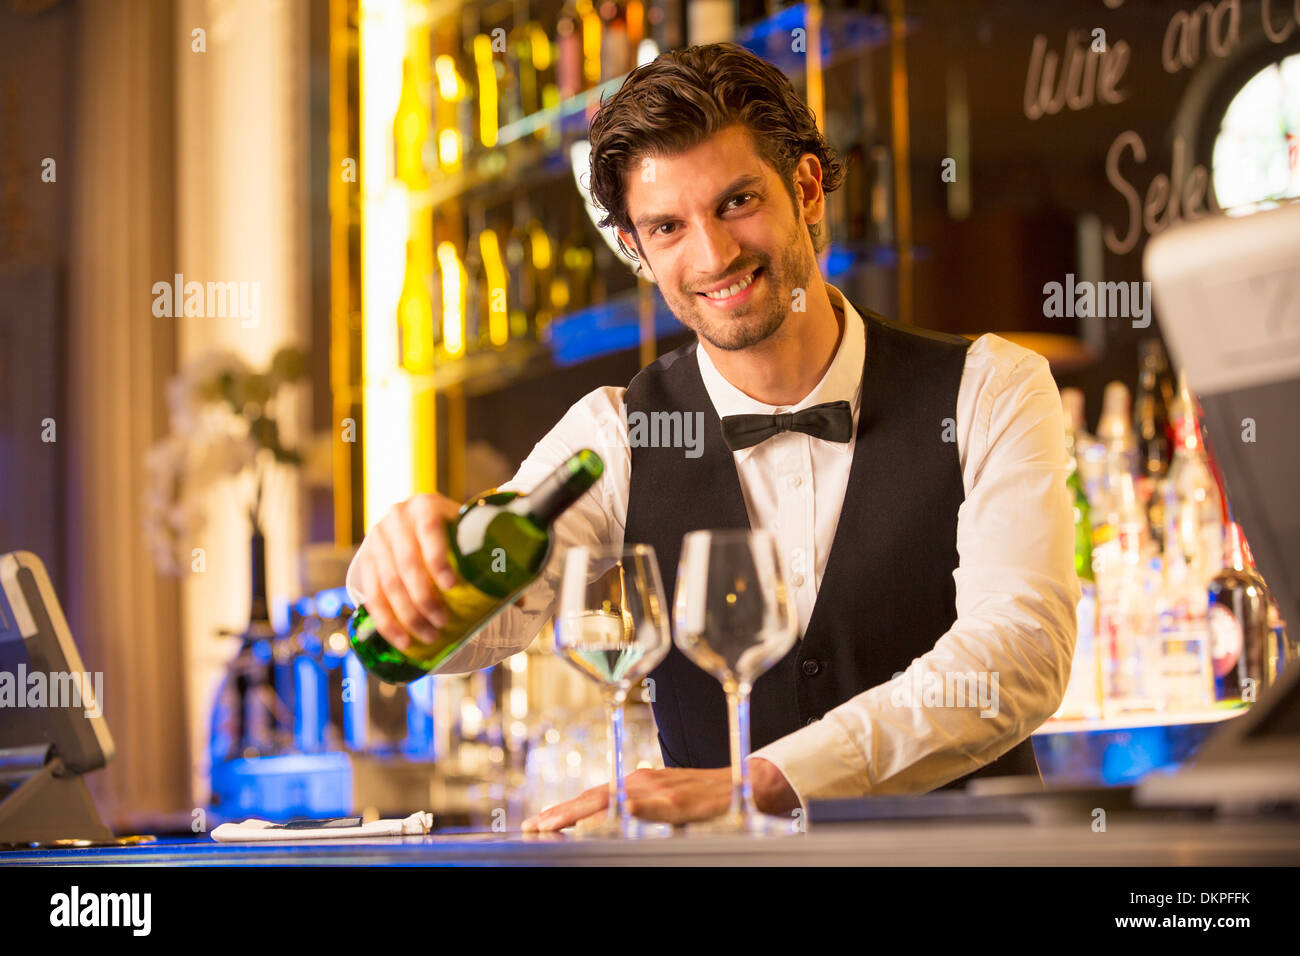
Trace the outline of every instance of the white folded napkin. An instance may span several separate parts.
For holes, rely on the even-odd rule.
[[[276,825],[266,820],[250,819],[237,823],[223,823],[211,831],[212,838],[219,842],[255,842],[387,836],[418,835],[428,833],[433,825],[433,816],[431,812],[418,811],[403,819],[383,819],[353,827],[302,829],[269,829]]]

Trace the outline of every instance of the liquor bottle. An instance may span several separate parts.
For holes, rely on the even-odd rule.
[[[516,99],[520,116],[512,118],[507,112],[507,122],[538,112],[541,108],[541,91],[537,58],[533,50],[535,21],[529,21],[512,32],[512,58],[518,66],[514,84],[517,92]]]
[[[464,503],[456,518],[445,523],[449,562],[456,577],[455,585],[441,594],[450,618],[432,642],[415,641],[404,651],[396,650],[378,631],[362,604],[349,621],[348,631],[352,647],[365,667],[385,681],[396,684],[422,677],[446,661],[498,613],[512,603],[543,569],[553,546],[553,522],[599,479],[604,464],[596,453],[585,448],[572,456],[527,495],[511,492],[486,492]]]
[[[1192,396],[1183,371],[1180,376],[1174,423],[1176,443],[1164,489],[1164,582],[1159,609],[1163,679],[1168,710],[1196,710],[1213,703],[1214,685],[1209,653],[1208,592],[1210,581],[1220,568],[1223,555],[1223,525],[1220,495],[1205,455]]]
[[[599,12],[602,28],[602,39],[600,49],[600,81],[604,82],[626,74],[632,67],[632,53],[625,4],[612,0],[604,0],[600,3]]]
[[[651,0],[646,16],[649,26],[647,39],[638,47],[637,54],[638,64],[651,61],[661,53],[677,49],[683,45],[684,36],[681,0]]]
[[[892,153],[887,145],[877,142],[869,149],[868,162],[871,171],[870,204],[871,244],[882,247],[892,247],[895,241],[895,231]]]
[[[540,342],[546,328],[557,313],[552,299],[552,286],[554,278],[554,250],[550,237],[537,218],[531,218],[526,227],[529,238],[529,255],[536,294],[536,307],[532,318],[535,332]]]
[[[621,264],[608,244],[603,240],[593,244],[593,255],[590,300],[592,304],[606,303],[610,296],[609,280],[613,277],[621,278],[622,272]]]
[[[1093,510],[1100,508],[1102,486],[1105,474],[1105,446],[1086,430],[1084,393],[1077,388],[1068,387],[1060,390],[1067,428],[1067,448],[1074,459],[1082,485]]]
[[[499,78],[499,102],[500,124],[504,126],[517,122],[527,115],[524,99],[525,72],[530,73],[534,94],[536,87],[536,78],[531,61],[527,25],[520,14],[506,37],[504,48],[499,50],[498,34],[490,37],[494,55],[498,54],[497,59],[497,71]],[[524,13],[521,7],[519,13]]]
[[[557,47],[556,77],[558,93],[562,102],[585,89],[583,82],[583,45],[582,22],[577,12],[575,0],[566,0],[558,18],[556,27]]]
[[[525,199],[521,196],[515,199],[511,228],[507,236],[504,252],[508,290],[508,313],[509,333],[512,338],[521,339],[528,337],[536,306],[536,290],[531,260],[529,238],[527,229],[528,209]]]
[[[735,31],[735,17],[734,0],[695,0],[687,5],[687,29],[689,45],[708,44],[733,40]]]
[[[572,212],[573,224],[558,252],[558,273],[564,277],[564,287],[557,297],[553,295],[556,311],[577,311],[591,305],[592,279],[594,260],[593,250],[587,240],[587,232],[585,228],[586,213],[584,208],[578,208]],[[563,306],[557,298],[564,298]]]
[[[458,58],[458,44],[454,38],[440,37],[439,52],[434,61],[434,70],[438,93],[437,116],[437,148],[440,168],[446,173],[454,173],[462,169],[466,154],[473,148],[474,111],[473,100]]]
[[[636,64],[635,60],[638,48],[646,35],[646,13],[644,0],[628,0],[625,4],[625,18],[627,29],[628,62],[625,68],[625,72],[633,68]]]
[[[1157,709],[1161,690],[1157,682],[1160,646],[1153,639],[1154,623],[1145,591],[1145,573],[1149,551],[1145,514],[1138,501],[1133,476],[1120,466],[1103,479],[1100,506],[1093,511],[1093,544],[1094,568],[1098,599],[1098,627],[1102,649],[1103,693],[1107,715]]]
[[[492,38],[483,33],[478,33],[472,39],[472,49],[476,81],[477,127],[477,142],[485,150],[494,148],[497,144],[500,125],[500,103],[501,90],[497,70],[498,64],[492,48]]]
[[[453,46],[454,65],[461,93],[457,113],[459,138],[463,161],[468,169],[471,159],[481,150],[479,94],[477,87],[479,79],[473,48],[473,39],[477,33],[478,21],[477,10],[470,4],[465,8],[462,19],[462,29]]]
[[[409,56],[403,62],[403,80],[398,105],[393,124],[395,172],[396,178],[414,192],[428,188],[428,182],[424,166],[424,149],[428,136],[430,121],[429,111],[424,101],[417,78],[417,72]]]
[[[529,48],[533,67],[536,73],[538,93],[538,109],[554,108],[561,100],[558,84],[557,73],[558,52],[555,44],[548,33],[538,21],[530,21],[529,28],[530,44]]]
[[[486,298],[481,311],[485,325],[480,334],[480,348],[503,348],[507,343],[510,333],[507,277],[504,258],[497,232],[489,227],[479,232],[477,240],[484,273]]]
[[[1208,618],[1210,638],[1210,655],[1214,670],[1216,701],[1253,702],[1270,681],[1267,661],[1269,596],[1266,584],[1259,574],[1240,525],[1231,521],[1226,528],[1224,566],[1210,582]]]
[[[469,282],[467,273],[453,242],[445,240],[438,244],[437,253],[441,278],[442,324],[442,344],[449,358],[457,358],[465,353],[468,339],[467,316],[467,289]]]
[[[401,366],[409,372],[417,374],[432,373],[434,349],[437,343],[437,327],[434,320],[432,300],[419,258],[415,241],[408,239],[405,276],[397,308],[400,342],[399,353]]]
[[[1174,413],[1175,448],[1165,486],[1165,535],[1174,530],[1179,538],[1173,542],[1166,539],[1166,551],[1171,550],[1204,575],[1201,583],[1205,584],[1219,568],[1223,553],[1223,502],[1219,486],[1215,480],[1202,436],[1195,400],[1188,385],[1186,371],[1181,371],[1178,378],[1178,396]]]
[[[1066,482],[1073,501],[1075,536],[1075,568],[1082,595],[1076,609],[1077,637],[1070,676],[1061,705],[1055,717],[1099,719],[1102,711],[1101,655],[1098,640],[1098,613],[1097,588],[1093,566],[1091,510],[1073,456],[1073,442],[1067,418],[1067,446],[1071,455],[1071,470]]]
[[[1169,408],[1174,398],[1167,357],[1159,339],[1152,338],[1140,342],[1140,368],[1138,392],[1134,405],[1134,429],[1139,445],[1139,465],[1141,473],[1152,480],[1158,480],[1167,472],[1170,461],[1170,436]]]
[[[1148,521],[1154,540],[1163,547],[1163,495],[1157,494],[1167,472],[1170,458],[1169,407],[1174,399],[1166,357],[1159,339],[1151,338],[1140,343],[1140,372],[1137,396],[1134,405],[1134,430],[1138,444],[1139,492],[1148,503]]]
[[[575,8],[581,25],[582,67],[582,89],[586,90],[596,86],[601,82],[601,52],[604,38],[601,19],[595,8],[592,0],[576,0]]]
[[[487,273],[481,251],[479,237],[486,224],[485,210],[482,201],[473,201],[468,203],[458,222],[460,229],[456,236],[457,245],[463,246],[463,257],[466,278],[465,293],[465,350],[467,354],[479,351],[488,345],[488,318],[487,313],[490,295]]]
[[[1288,666],[1294,666],[1293,662],[1300,658],[1300,643],[1289,638],[1286,629],[1286,623],[1281,614],[1276,595],[1270,591],[1268,595],[1269,608],[1267,617],[1268,645],[1265,657],[1269,685],[1276,683]]]
[[[1122,382],[1112,381],[1106,385],[1103,395],[1103,406],[1097,429],[1097,439],[1103,443],[1107,460],[1106,468],[1108,475],[1121,469],[1138,478],[1138,450],[1137,441],[1132,425],[1129,389]],[[1140,497],[1142,490],[1141,486],[1137,489]]]
[[[466,352],[475,352],[490,347],[488,310],[491,292],[478,238],[479,233],[472,228],[468,232],[467,247],[464,260],[466,276]]]

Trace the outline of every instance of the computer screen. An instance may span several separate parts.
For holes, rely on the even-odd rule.
[[[1206,432],[1220,466],[1235,519],[1245,532],[1260,571],[1275,596],[1291,633],[1300,627],[1300,496],[1296,492],[1300,469],[1300,257],[1300,203],[1242,216],[1221,215],[1184,224],[1152,239],[1145,252],[1144,267],[1154,292],[1157,319],[1175,364],[1186,370],[1190,387],[1202,405]]]
[[[48,754],[52,747],[68,768],[81,774],[104,766],[115,751],[102,710],[103,675],[85,670],[44,565],[30,552],[0,553],[0,769],[19,769]]]

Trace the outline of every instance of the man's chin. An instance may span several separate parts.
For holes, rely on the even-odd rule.
[[[770,338],[780,327],[784,317],[780,316],[774,323],[766,320],[752,324],[739,320],[733,323],[720,322],[700,323],[694,330],[714,347],[728,351],[738,351],[753,347]]]

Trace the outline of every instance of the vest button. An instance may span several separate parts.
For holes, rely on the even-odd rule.
[[[819,661],[815,659],[807,659],[802,662],[802,671],[805,676],[814,676],[820,671],[821,665]]]
[[[813,724],[821,718],[817,716],[810,716],[805,722],[805,726],[809,726]]]

